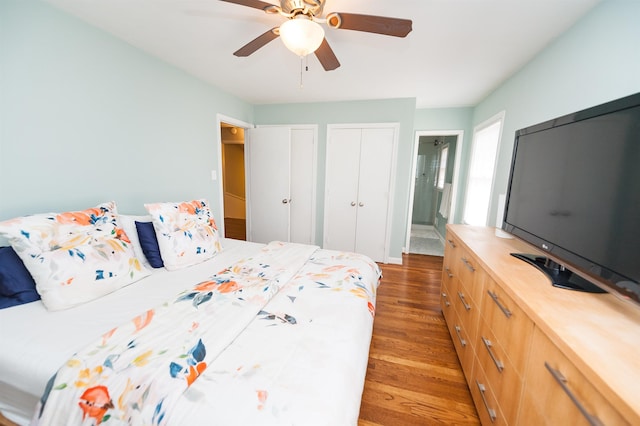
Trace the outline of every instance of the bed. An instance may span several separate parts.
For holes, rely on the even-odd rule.
[[[312,246],[275,242],[266,245],[216,238],[216,254],[179,268],[142,266],[143,276],[110,292],[74,306],[51,310],[42,300],[0,309],[0,409],[4,416],[20,424],[173,424],[347,425],[357,423],[366,370],[375,309],[375,295],[381,270],[366,256],[327,250]],[[137,240],[125,244],[135,251]]]

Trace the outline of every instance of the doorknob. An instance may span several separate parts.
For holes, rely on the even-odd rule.
[[[356,202],[353,201],[349,204],[351,204],[351,206],[356,206]]]
[[[283,205],[284,204],[286,204],[290,202],[290,200],[285,198],[282,200]]]
[[[359,207],[364,207],[364,203],[362,202],[360,202],[359,205]]]

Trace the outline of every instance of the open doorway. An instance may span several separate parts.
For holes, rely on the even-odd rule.
[[[406,252],[420,254],[443,256],[444,252],[444,238],[446,230],[446,223],[454,221],[452,217],[455,210],[460,152],[463,131],[439,131],[437,132],[417,132],[416,135],[413,164],[413,173],[406,243]]]
[[[246,209],[245,174],[245,159],[244,155],[245,139],[245,129],[236,125],[221,121],[220,126],[221,148],[221,170],[223,201],[222,205],[225,237],[241,240],[246,240]]]

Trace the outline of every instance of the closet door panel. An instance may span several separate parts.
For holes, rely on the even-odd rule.
[[[356,220],[358,196],[359,164],[361,129],[333,129],[327,144],[327,160],[325,192],[325,207],[324,248],[349,251],[355,251]]]
[[[249,240],[254,242],[265,243],[276,240],[283,241],[289,241],[289,199],[291,198],[289,185],[290,177],[290,149],[291,129],[282,127],[252,128],[248,133],[248,160],[250,197],[249,218]]]
[[[356,244],[355,251],[365,254],[378,261],[384,260],[385,253],[387,220],[389,203],[391,175],[391,164],[393,153],[394,129],[387,128],[362,129],[362,138],[360,156],[360,176],[359,181]]]
[[[314,173],[315,135],[313,129],[292,129],[291,134],[291,176],[290,189],[291,193],[290,212],[290,241],[295,243],[314,244],[315,238],[313,234],[314,202]]]

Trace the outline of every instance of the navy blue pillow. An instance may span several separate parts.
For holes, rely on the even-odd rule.
[[[40,299],[40,295],[37,293],[35,283],[32,277],[17,254],[15,252],[12,247],[0,247],[0,309],[31,302],[35,301]]]
[[[152,222],[141,222],[135,221],[135,225],[137,230],[139,240],[142,250],[150,265],[154,268],[160,268],[164,266],[161,256],[155,231]]]

